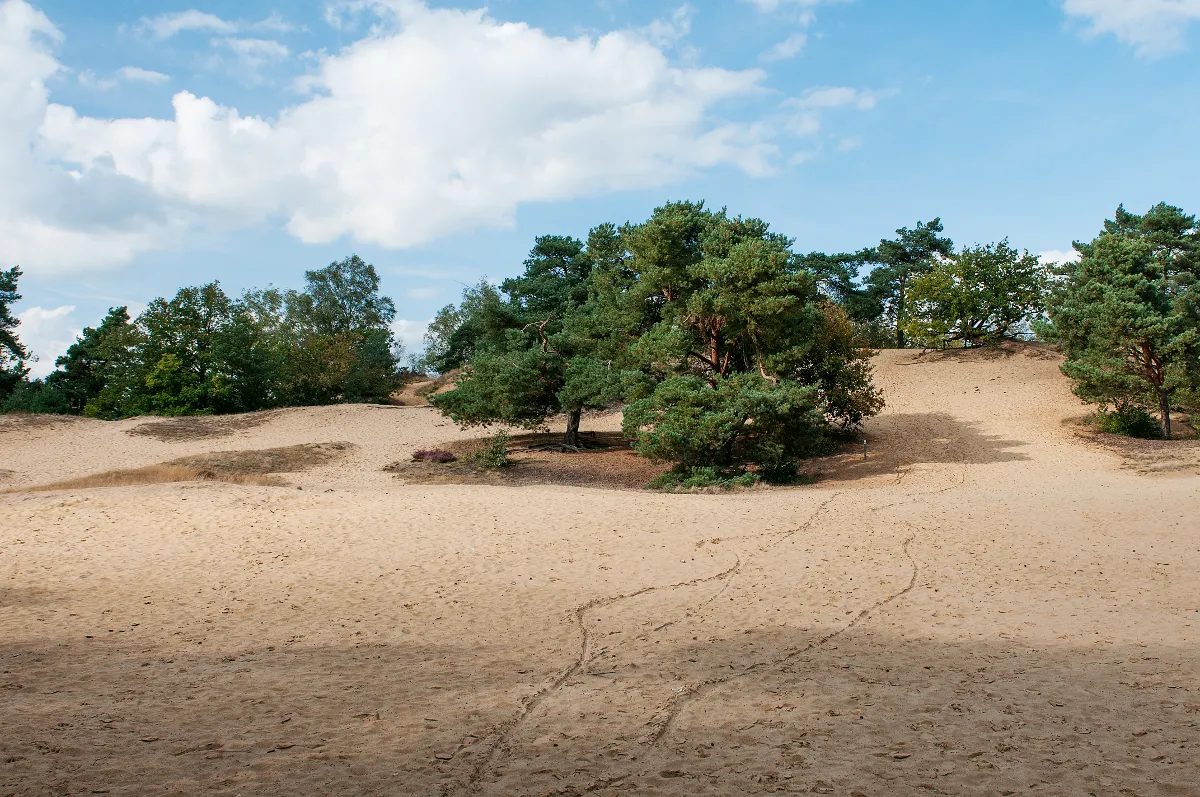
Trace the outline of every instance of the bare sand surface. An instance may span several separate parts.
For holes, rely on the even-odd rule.
[[[736,795],[741,794],[1200,795],[1200,477],[1192,459],[1147,476],[1110,451],[1082,440],[1066,421],[1084,413],[1050,354],[1028,348],[1005,356],[880,354],[877,375],[889,408],[869,424],[870,456],[844,455],[821,463],[824,478],[812,486],[712,495],[677,495],[564,487],[404,484],[382,468],[413,450],[466,436],[427,408],[338,407],[281,411],[232,424],[205,418],[188,431],[155,419],[0,423],[0,488],[20,488],[209,452],[350,442],[342,458],[285,477],[288,487],[201,482],[0,494],[0,794]],[[589,420],[615,429],[617,417]]]

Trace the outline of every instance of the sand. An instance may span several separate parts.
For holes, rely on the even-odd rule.
[[[713,495],[680,495],[567,487],[404,484],[382,468],[416,449],[466,436],[426,407],[341,407],[280,411],[252,421],[172,435],[129,434],[153,419],[106,423],[78,420],[0,425],[0,487],[19,488],[211,452],[345,441],[347,455],[267,486],[203,482],[0,494],[0,794],[733,795],[737,794],[1200,795],[1200,529],[1195,458],[1148,475],[1104,447],[1082,439],[1069,421],[1085,413],[1048,353],[1027,348],[999,357],[882,353],[876,363],[889,408],[869,425],[869,459],[850,454],[826,461],[816,485]],[[588,420],[615,429],[616,416]]]

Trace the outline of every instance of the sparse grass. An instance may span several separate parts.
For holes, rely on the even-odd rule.
[[[227,474],[180,465],[158,464],[134,469],[118,469],[67,480],[25,488],[25,492],[35,492],[132,486],[193,481],[217,481],[236,484],[247,484],[277,486],[283,484],[278,478],[251,474]]]
[[[181,417],[156,420],[143,423],[127,431],[128,435],[149,437],[164,442],[178,442],[198,440],[229,436],[236,432],[254,428],[265,424],[278,414],[279,410],[266,411],[234,415]]]
[[[24,488],[21,492],[37,492],[59,490],[116,487],[194,481],[212,481],[244,485],[281,486],[286,483],[273,474],[299,472],[336,459],[355,446],[349,443],[306,444],[272,449],[216,452],[181,458],[169,462],[129,469],[117,469],[47,484]]]
[[[75,421],[74,416],[54,415],[16,412],[0,413],[0,433],[32,429],[45,428]]]

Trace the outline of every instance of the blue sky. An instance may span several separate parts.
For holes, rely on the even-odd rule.
[[[517,272],[536,234],[580,235],[599,222],[637,220],[668,199],[700,199],[763,219],[797,240],[796,250],[851,251],[934,215],[960,245],[1001,239],[1038,253],[1069,250],[1072,239],[1091,237],[1120,202],[1137,211],[1163,200],[1200,212],[1200,0],[906,0],[724,0],[710,2],[497,0],[485,8],[441,0],[373,0],[351,2],[0,0],[0,99],[9,110],[0,125],[0,263],[23,266],[22,337],[42,359],[34,373],[44,373],[82,326],[96,323],[111,304],[141,305],[182,285],[219,279],[231,294],[257,285],[299,286],[304,271],[356,252],[376,265],[399,309],[398,333],[416,346],[424,321],[481,276],[499,279]]]

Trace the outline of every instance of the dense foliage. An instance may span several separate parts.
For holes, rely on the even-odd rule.
[[[22,381],[28,372],[25,362],[29,355],[16,336],[17,319],[12,315],[11,306],[22,298],[18,291],[18,281],[21,274],[20,268],[15,266],[7,270],[0,270],[0,402],[4,401]]]
[[[6,401],[5,409],[83,414],[99,418],[118,418],[141,414],[187,415],[241,412],[281,406],[384,400],[396,387],[398,350],[389,327],[396,314],[391,300],[379,295],[379,278],[373,267],[355,256],[308,273],[303,291],[253,290],[234,300],[216,283],[180,289],[173,298],[155,298],[136,319],[131,319],[125,307],[112,308],[98,327],[85,329],[76,342],[56,362],[57,369],[43,381],[23,381]]]
[[[1129,416],[1131,406],[1158,411],[1161,436],[1171,437],[1171,414],[1180,396],[1195,396],[1200,384],[1200,232],[1195,217],[1164,203],[1139,216],[1119,207],[1113,219],[1106,221],[1100,234],[1089,243],[1075,243],[1080,259],[1059,269],[1059,280],[1047,300],[1050,323],[1043,332],[1059,342],[1067,358],[1061,370],[1075,382],[1075,392],[1082,398]]]
[[[932,348],[943,348],[956,345],[976,345],[1030,334],[1033,322],[1042,315],[1048,275],[1037,257],[1026,252],[1020,254],[1005,240],[999,243],[965,248],[958,252],[936,260],[928,270],[912,279],[908,291],[909,312],[903,326],[908,338],[915,343]]]
[[[757,219],[738,218],[685,201],[659,208],[645,223],[596,227],[587,242],[555,237],[539,238],[521,276],[503,283],[498,291],[469,290],[462,307],[444,309],[438,319],[456,321],[431,329],[429,344],[443,365],[463,365],[455,389],[432,399],[437,407],[462,425],[511,424],[535,429],[554,413],[568,413],[565,447],[576,448],[581,410],[626,402],[624,429],[639,453],[689,470],[711,466],[728,473],[750,467],[766,478],[782,478],[793,472],[796,459],[824,450],[833,426],[853,427],[883,406],[870,381],[869,354],[847,314],[819,289],[820,279],[790,249],[792,242]],[[471,355],[458,363],[445,355],[452,352]]]

